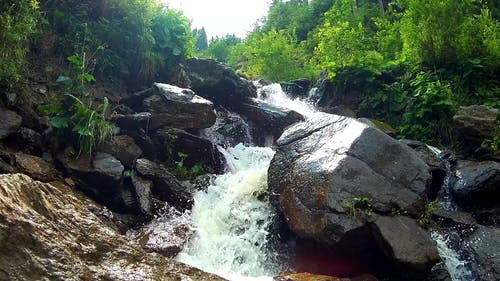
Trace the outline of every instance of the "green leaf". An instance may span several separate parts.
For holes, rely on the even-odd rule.
[[[72,83],[72,79],[69,77],[62,75],[61,75],[57,78],[56,83],[67,85],[68,85]]]
[[[69,126],[70,118],[66,117],[54,116],[56,117],[52,117],[50,122],[53,127],[58,128],[65,128]]]

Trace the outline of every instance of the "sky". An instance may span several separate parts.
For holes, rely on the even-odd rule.
[[[234,34],[243,39],[249,31],[251,31],[253,24],[259,19],[263,18],[267,13],[269,0],[162,0],[162,2],[173,8],[182,10],[184,15],[192,21],[192,28],[198,28],[205,27],[208,39],[217,35],[220,37],[229,34]]]

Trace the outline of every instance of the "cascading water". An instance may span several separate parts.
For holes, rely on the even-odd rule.
[[[267,198],[267,171],[274,152],[270,147],[252,147],[239,144],[234,147],[220,150],[225,156],[229,172],[223,175],[217,176],[207,190],[198,192],[194,198],[195,203],[192,212],[192,223],[195,229],[195,235],[176,258],[180,261],[227,278],[233,280],[270,280],[279,273],[280,269],[276,252],[271,242],[271,234],[268,232],[275,216]],[[261,102],[294,110],[306,116],[313,114],[313,107],[299,100],[290,100],[281,89],[280,84],[273,84],[259,89],[258,96]]]

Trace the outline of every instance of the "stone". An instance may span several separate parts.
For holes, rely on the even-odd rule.
[[[36,154],[40,155],[43,150],[43,138],[41,134],[32,129],[24,127],[21,127],[17,132],[16,138],[17,144],[21,147],[24,152],[31,154]]]
[[[133,185],[135,189],[135,192],[138,198],[139,204],[142,212],[149,215],[153,215],[153,199],[152,195],[153,181],[142,178],[134,171],[131,176],[131,180]]]
[[[472,257],[474,261],[472,267],[478,278],[478,280],[489,281],[493,281],[500,280],[500,256],[499,252],[500,246],[500,228],[496,227],[486,227],[480,226],[472,235],[470,238],[470,248],[472,253]]]
[[[124,170],[124,167],[120,161],[110,154],[106,153],[98,152],[94,157],[92,163],[95,172],[105,178],[109,179],[111,181],[119,182],[122,178]]]
[[[440,259],[435,242],[430,237],[428,233],[417,224],[416,220],[402,216],[391,217],[381,216],[377,216],[371,225],[377,242],[385,255],[394,261],[400,271],[399,274],[406,280],[423,280],[433,267]]]
[[[34,179],[46,182],[56,180],[58,173],[52,163],[50,163],[39,157],[18,152],[14,154],[15,158],[16,165],[19,171],[28,175]]]
[[[471,161],[459,161],[455,171],[455,176],[456,178],[451,186],[451,192],[454,198],[462,205],[474,208],[481,207],[489,207],[500,204],[499,203],[498,199],[500,195],[500,163],[492,161],[475,162]]]
[[[215,124],[209,128],[201,130],[199,135],[209,140],[222,147],[233,147],[240,143],[247,144],[252,144],[252,138],[249,126],[245,120],[239,115],[219,107],[216,111],[217,118]]]
[[[135,240],[148,252],[155,252],[167,257],[173,258],[180,252],[181,252],[184,246],[189,240],[194,233],[194,229],[190,223],[190,217],[188,213],[181,213],[174,208],[170,207],[169,207],[147,224],[136,230],[132,230],[127,233],[128,236]]]
[[[453,129],[458,133],[459,141],[463,141],[466,152],[471,152],[480,147],[482,142],[486,139],[491,139],[495,136],[495,132],[497,127],[497,122],[498,110],[484,105],[470,105],[472,106],[461,107],[453,117]]]
[[[225,168],[225,162],[224,157],[215,144],[209,140],[204,138],[187,132],[183,130],[172,128],[158,130],[155,135],[154,139],[159,151],[159,159],[165,161],[170,160],[175,162],[181,160],[177,153],[180,153],[188,155],[183,161],[184,166],[188,168],[192,167],[195,165],[201,165],[207,172],[220,174],[224,172]],[[164,158],[160,157],[161,154]]]
[[[122,104],[136,111],[143,111],[143,100],[153,95],[153,88],[147,88],[147,89],[137,92],[131,94],[125,97],[120,100],[120,104]]]
[[[117,114],[113,117],[112,121],[120,128],[126,130],[137,131],[141,130],[147,131],[150,129],[151,117],[151,113],[147,112],[139,112],[141,113],[129,114],[125,115]]]
[[[151,125],[151,129],[155,129],[163,127],[174,127],[182,129],[198,129],[207,128],[211,126],[215,123],[216,117],[212,102],[209,101],[195,94],[192,90],[178,87],[167,84],[153,83],[153,95],[143,100],[144,109],[152,114]]]
[[[141,157],[143,153],[141,149],[135,142],[133,138],[127,135],[119,135],[114,137],[111,141],[104,144],[100,149],[100,151],[113,155],[115,157],[122,163],[127,167],[130,168],[133,166],[134,160]]]
[[[328,79],[321,79],[318,83],[318,88],[316,93],[317,97],[316,106],[322,111],[325,109],[332,108],[338,106],[352,110],[356,111],[363,98],[363,91],[362,86],[355,83],[344,83],[341,79],[337,79],[340,81],[332,81]]]
[[[283,132],[285,128],[295,123],[306,120],[303,116],[295,111],[277,106],[255,99],[249,99],[248,101],[242,104],[240,112],[251,124],[253,139],[256,144],[263,146],[273,144],[271,143],[266,143],[266,139],[271,139],[273,143]]]
[[[90,200],[76,194],[73,189],[61,184],[55,185],[38,182],[22,174],[0,175],[0,280],[115,280],[119,281],[160,280],[224,280],[219,277],[199,270],[154,253],[148,253],[134,242],[119,234],[115,228],[111,227],[89,210],[101,208]]]
[[[153,181],[152,193],[161,200],[168,203],[180,210],[191,209],[193,202],[193,196],[196,191],[192,186],[178,180],[162,165],[146,159],[138,159],[135,161],[134,168],[138,175]]]
[[[16,113],[12,111],[8,110],[4,108],[0,108],[0,120],[2,120],[2,122],[0,122],[0,140],[5,138],[14,133],[18,130],[22,123],[22,117]]]
[[[301,98],[303,99],[308,97],[310,89],[311,89],[311,84],[312,84],[310,80],[305,78],[300,78],[302,79],[291,80],[293,81],[284,82],[280,83],[281,86],[284,92],[288,95],[293,98]]]
[[[277,141],[277,150],[268,170],[269,193],[271,202],[284,216],[292,232],[305,239],[311,239],[327,246],[336,245],[355,231],[365,226],[363,218],[371,213],[387,214],[393,211],[402,211],[418,218],[424,210],[427,192],[431,182],[429,167],[407,146],[402,144],[378,130],[351,118],[326,114],[317,114],[309,120],[290,126]],[[365,206],[357,206],[356,201],[365,201]]]
[[[225,65],[214,60],[210,59],[190,58],[185,63],[176,73],[176,77],[171,78],[171,84],[184,88],[190,88],[198,95],[211,101],[216,105],[220,105],[233,110],[237,109],[242,102],[251,97],[256,97],[256,88],[251,82],[238,76],[232,69]]]

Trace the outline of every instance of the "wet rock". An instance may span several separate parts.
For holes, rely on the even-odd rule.
[[[500,228],[496,227],[484,227],[480,226],[473,234],[470,239],[470,247],[472,251],[472,257],[474,261],[472,266],[474,272],[478,275],[478,280],[491,281],[500,280],[500,254],[498,250],[500,247]]]
[[[100,177],[105,178],[110,182],[118,183],[121,181],[124,169],[124,167],[120,161],[110,154],[106,153],[98,152],[93,159],[92,164],[94,170]]]
[[[143,213],[151,215],[153,214],[153,200],[152,193],[153,181],[145,179],[137,175],[135,171],[131,174],[131,180],[138,198],[139,204],[141,209]]]
[[[298,79],[287,82],[284,82],[280,83],[281,86],[284,92],[288,95],[293,98],[307,98],[312,84],[310,80],[305,78],[300,78],[302,79]]]
[[[17,132],[16,140],[19,147],[21,147],[24,152],[31,154],[38,154],[40,155],[43,150],[43,140],[42,135],[35,131],[29,128],[21,127]]]
[[[128,131],[124,132],[125,134],[133,138],[135,142],[141,149],[145,158],[153,160],[157,158],[158,153],[156,145],[153,141],[151,137],[147,135],[145,131]]]
[[[481,206],[486,207],[492,206],[499,203],[498,199],[500,195],[500,163],[491,161],[478,162],[466,161],[460,161],[457,166],[455,174],[456,178],[455,182],[451,187],[452,194],[456,200],[464,206],[472,207],[476,208]]]
[[[141,130],[148,131],[150,127],[151,119],[151,113],[147,112],[139,112],[141,113],[122,115],[123,114],[118,114],[114,116],[112,121],[120,128],[126,130],[137,131]]]
[[[151,129],[155,129],[168,126],[183,129],[195,128],[198,129],[210,127],[215,123],[216,117],[212,102],[196,95],[192,90],[181,88],[167,84],[153,83],[153,95],[143,100],[144,109],[152,114],[151,125]]]
[[[14,154],[17,168],[22,172],[37,180],[46,182],[54,180],[57,178],[58,173],[52,163],[50,163],[39,157],[19,152]]]
[[[87,156],[83,155],[77,158],[66,152],[57,155],[57,159],[65,169],[70,176],[78,183],[77,187],[82,190],[85,194],[93,199],[97,202],[104,205],[114,211],[119,212],[130,212],[139,213],[138,205],[135,199],[134,194],[130,188],[123,184],[123,175],[124,167],[121,162],[111,155],[106,153],[97,153],[92,159]]]
[[[319,110],[326,113],[344,116],[354,118],[358,117],[357,116],[356,112],[354,110],[343,105],[339,105],[337,106],[323,107],[319,108]]]
[[[21,116],[14,112],[6,109],[4,108],[0,108],[0,120],[2,120],[2,122],[0,122],[0,140],[5,138],[14,133],[18,130],[21,125],[23,120]]]
[[[217,105],[221,105],[233,110],[239,107],[239,105],[249,97],[256,97],[256,88],[252,83],[238,76],[231,68],[212,59],[206,59],[192,58],[187,60],[183,66],[176,72],[177,76],[172,79],[171,83],[177,86],[191,89],[197,94],[213,102]]]
[[[120,100],[120,104],[122,104],[138,112],[139,111],[143,111],[143,101],[154,94],[153,88],[149,88],[147,89],[133,93],[125,97]]]
[[[25,175],[16,174],[14,175],[0,175],[0,280],[147,280],[224,280],[218,277],[153,253],[148,253],[104,223],[88,209],[96,203],[78,197],[71,188],[61,185],[52,185],[34,181]]]
[[[242,105],[240,113],[246,117],[251,122],[252,134],[254,136],[254,142],[259,145],[266,146],[266,136],[271,138],[273,141],[280,136],[285,128],[293,124],[304,120],[303,116],[295,111],[289,109],[283,108],[264,102],[254,99],[250,99]]]
[[[363,91],[362,86],[352,83],[338,84],[344,81],[331,81],[327,79],[323,79],[317,84],[319,85],[316,94],[318,97],[316,105],[320,110],[326,110],[333,107],[340,106],[356,111],[363,98]]]
[[[394,261],[400,271],[399,274],[403,280],[423,280],[433,267],[440,259],[435,243],[430,237],[425,230],[420,227],[415,220],[402,216],[390,217],[378,216],[372,224],[372,228],[379,247],[383,250],[385,255]]]
[[[127,233],[128,236],[135,240],[148,252],[155,252],[171,258],[175,257],[180,252],[181,252],[184,246],[189,240],[194,233],[194,229],[190,224],[190,217],[188,213],[180,213],[174,208],[167,208],[165,212],[158,216],[146,225],[137,230],[132,230]]]
[[[409,147],[398,142],[380,131],[351,118],[325,114],[320,114],[308,120],[289,127],[277,141],[277,151],[269,167],[268,178],[271,203],[280,210],[292,231],[303,238],[314,240],[325,245],[334,245],[365,225],[363,217],[371,212],[386,214],[398,209],[418,218],[423,211],[426,199],[425,195],[428,190],[431,180],[429,168]],[[366,206],[357,206],[356,201],[364,201]]]
[[[235,113],[233,113],[222,108],[218,108],[216,112],[217,118],[215,124],[211,127],[200,131],[201,136],[205,137],[213,142],[217,145],[224,147],[233,147],[240,143],[247,144],[252,143],[252,139],[249,126],[241,116]]]
[[[431,200],[435,200],[444,182],[447,172],[445,161],[436,154],[437,150],[428,146],[424,143],[418,141],[408,140],[401,140],[399,141],[411,147],[417,154],[430,168],[432,176],[432,181],[429,194],[428,194]]]
[[[181,160],[177,153],[183,153],[188,156],[183,161],[185,167],[189,168],[196,165],[200,165],[209,172],[216,173],[223,173],[225,168],[225,164],[223,155],[219,151],[214,143],[207,139],[195,135],[179,129],[170,128],[168,129],[159,130],[156,132],[155,139],[159,152],[164,158],[159,158],[162,160],[167,160],[169,156],[174,162]]]
[[[454,129],[459,135],[459,140],[464,141],[465,152],[469,153],[480,147],[484,139],[490,139],[494,137],[497,123],[498,110],[484,105],[471,105],[473,106],[461,107],[453,117]]]
[[[140,147],[136,144],[133,138],[127,135],[114,136],[113,140],[103,145],[100,150],[103,152],[113,155],[115,157],[128,168],[132,167],[134,160],[142,156],[142,151]]]
[[[176,207],[177,209],[182,210],[191,209],[193,202],[193,196],[196,191],[193,187],[176,179],[164,166],[146,159],[137,159],[134,166],[137,174],[145,178],[153,181],[153,187],[152,189],[153,195],[157,196],[161,201],[167,202]]]
[[[441,262],[437,264],[431,269],[431,271],[427,277],[426,281],[452,281],[451,277],[446,268],[446,265],[443,263],[445,262]]]
[[[331,276],[322,275],[318,275],[309,273],[283,273],[273,279],[275,281],[329,281],[348,281],[352,280],[348,278],[339,278]],[[367,279],[367,281],[371,280]],[[375,280],[377,279],[372,279]]]

